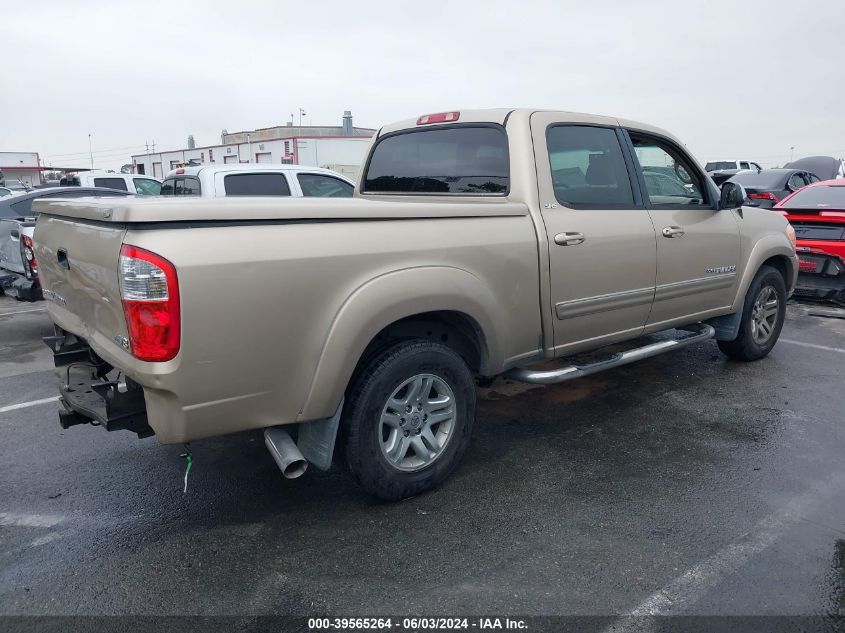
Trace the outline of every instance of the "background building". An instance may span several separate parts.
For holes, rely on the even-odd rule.
[[[161,178],[169,171],[185,163],[201,164],[278,163],[300,164],[328,168],[356,179],[375,129],[353,127],[351,112],[345,110],[341,126],[294,126],[291,122],[286,125],[232,133],[223,132],[220,144],[160,152],[132,155],[132,162],[135,173],[150,175]]]
[[[39,154],[36,152],[0,152],[0,169],[3,173],[5,178],[19,180],[33,187],[41,183],[41,171],[46,169],[41,166]]]

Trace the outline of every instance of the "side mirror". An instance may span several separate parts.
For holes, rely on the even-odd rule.
[[[721,194],[719,204],[719,209],[731,209],[741,207],[746,199],[746,193],[743,186],[734,182],[724,182],[721,188]]]

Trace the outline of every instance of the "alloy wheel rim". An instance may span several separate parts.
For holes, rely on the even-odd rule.
[[[442,378],[431,374],[417,374],[401,383],[391,394],[382,410],[379,425],[379,440],[382,453],[392,467],[403,471],[412,472],[427,467],[442,455],[453,434],[456,415],[454,392]]]
[[[752,306],[751,325],[751,331],[752,337],[756,343],[762,345],[768,342],[771,338],[773,334],[777,323],[779,310],[779,300],[775,289],[771,286],[764,286],[758,294]]]

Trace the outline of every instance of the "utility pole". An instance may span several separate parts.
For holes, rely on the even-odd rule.
[[[89,153],[91,169],[93,170],[94,166],[93,156],[92,143],[92,134],[90,133],[88,134],[89,146]]]

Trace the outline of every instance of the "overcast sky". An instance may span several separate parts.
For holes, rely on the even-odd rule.
[[[283,124],[301,107],[308,113],[303,123],[339,125],[343,110],[352,109],[355,125],[371,127],[429,112],[464,108],[518,106],[564,109],[632,118],[664,127],[679,136],[699,159],[750,158],[769,165],[788,161],[792,145],[796,157],[813,154],[845,155],[845,0],[792,0],[694,1],[680,0],[505,2],[494,0],[294,2],[265,0],[152,2],[77,1],[3,2],[0,26],[0,55],[4,69],[0,90],[0,151],[36,151],[51,164],[88,166],[88,133],[92,134],[96,167],[117,168],[154,139],[157,149],[182,149],[191,133],[199,145],[218,143],[221,129],[233,131]]]

